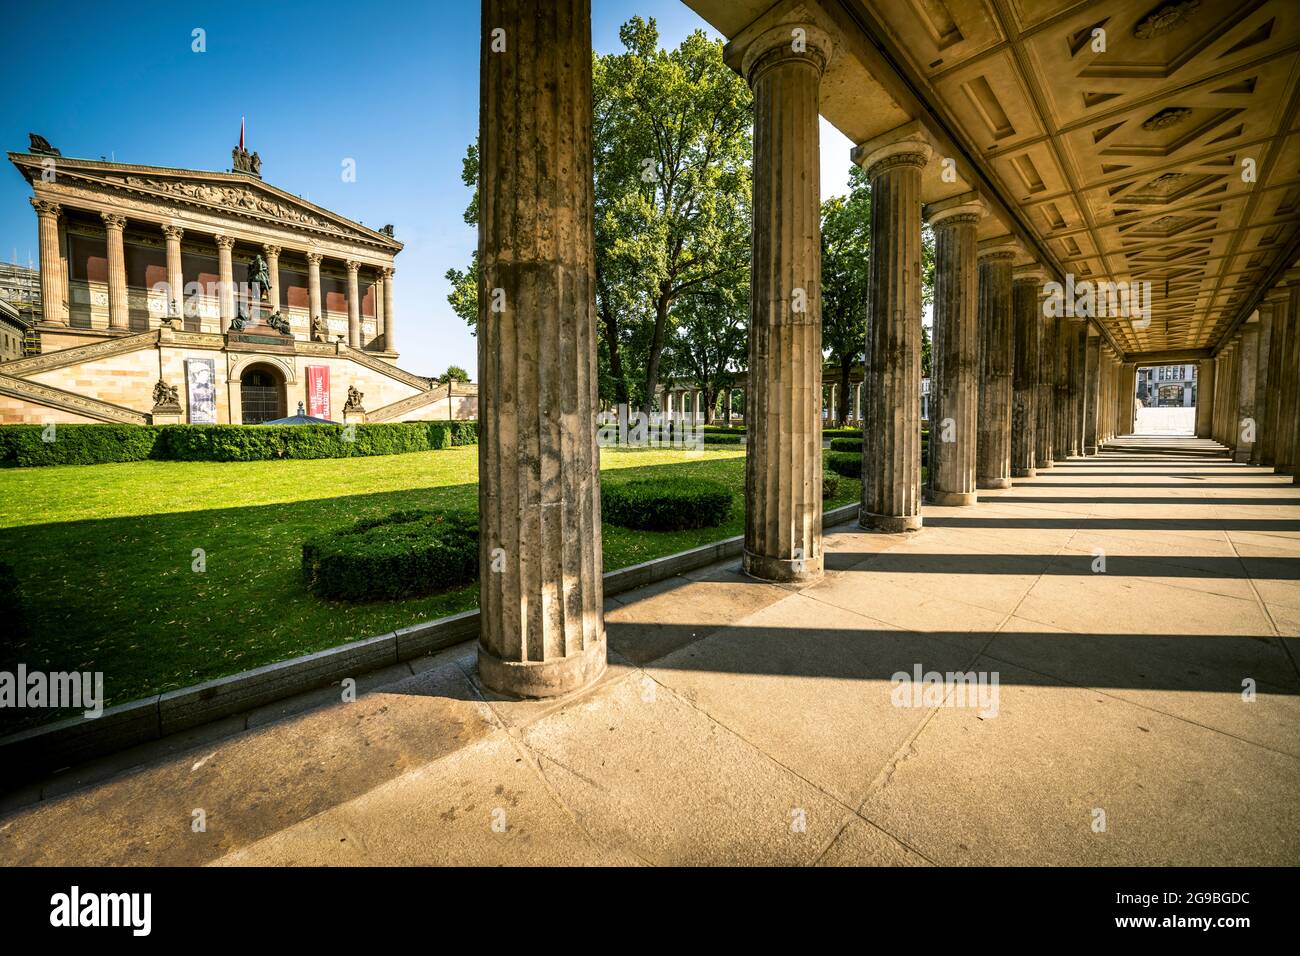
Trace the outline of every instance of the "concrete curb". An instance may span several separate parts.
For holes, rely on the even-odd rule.
[[[477,637],[480,612],[476,609],[376,636],[105,709],[99,718],[72,717],[0,739],[0,767],[7,784],[19,784],[33,777],[188,730],[278,701],[438,651]],[[604,594],[609,597],[742,555],[744,536],[736,536],[604,574]],[[823,525],[829,527],[856,517],[859,506],[855,503],[824,512]]]

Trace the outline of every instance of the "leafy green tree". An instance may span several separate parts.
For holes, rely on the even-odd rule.
[[[448,382],[467,383],[471,381],[470,376],[466,370],[459,366],[451,365],[447,369],[443,374],[435,379],[439,384],[447,384]]]
[[[747,275],[744,282],[733,282],[728,286],[684,297],[674,309],[675,328],[665,355],[665,366],[675,378],[692,380],[703,393],[705,423],[712,423],[718,397],[733,386],[746,359],[749,321],[749,292]]]
[[[850,171],[848,195],[827,199],[822,205],[821,251],[822,257],[822,343],[830,358],[839,368],[840,382],[837,417],[841,422],[847,418],[850,400],[850,378],[853,366],[864,359],[870,256],[870,189],[864,171],[855,165]]]

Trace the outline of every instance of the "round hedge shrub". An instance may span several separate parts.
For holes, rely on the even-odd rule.
[[[841,476],[852,479],[862,479],[862,455],[846,452],[831,451],[826,454],[825,461],[825,467]]]
[[[304,542],[301,563],[308,590],[320,597],[351,602],[400,599],[424,595],[473,581],[478,573],[478,514],[460,511],[406,510],[362,521]]]
[[[610,482],[602,487],[602,518],[609,523],[638,530],[671,531],[694,529],[720,525],[728,518],[732,503],[732,493],[724,484],[706,479],[674,477]]]
[[[860,455],[863,451],[863,439],[859,438],[833,438],[830,442],[830,450],[837,452],[849,452]]]
[[[823,500],[832,500],[836,496],[839,486],[839,477],[835,475],[831,475],[823,474]]]

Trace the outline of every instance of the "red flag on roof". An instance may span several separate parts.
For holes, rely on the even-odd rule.
[[[242,151],[244,149],[245,131],[245,118],[241,115],[241,126],[239,143],[239,147]]]

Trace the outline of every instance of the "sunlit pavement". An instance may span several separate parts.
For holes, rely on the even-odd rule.
[[[149,752],[128,754],[60,775],[38,789],[10,796],[0,827],[0,855],[5,863],[114,864],[1298,864],[1300,856],[1300,487],[1266,469],[1231,464],[1212,443],[1163,436],[1117,440],[1099,457],[1066,461],[966,509],[926,508],[924,530],[910,536],[874,536],[847,527],[828,531],[825,580],[798,588],[755,583],[727,565],[680,577],[606,602],[611,667],[599,685],[564,701],[500,700],[477,685],[472,644],[361,681],[362,697],[344,705],[333,690],[309,702],[271,707]],[[895,673],[969,673],[983,688],[904,686]]]

